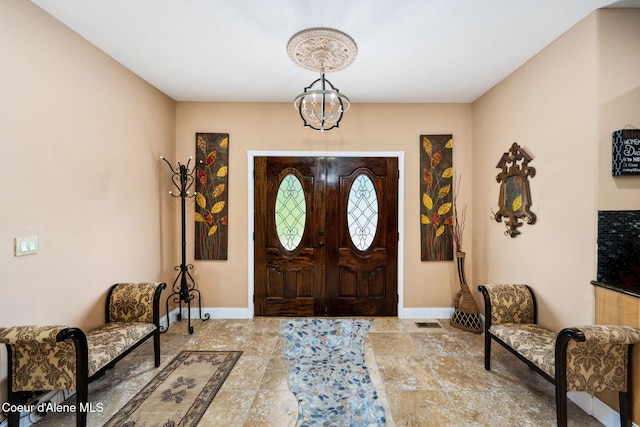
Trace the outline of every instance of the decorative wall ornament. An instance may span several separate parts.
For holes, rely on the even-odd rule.
[[[507,220],[505,233],[513,238],[520,234],[518,228],[523,225],[523,221],[529,224],[534,224],[536,221],[536,215],[530,211],[531,199],[529,184],[529,177],[534,177],[536,172],[534,168],[529,166],[529,162],[533,159],[524,149],[514,142],[508,152],[503,153],[502,157],[496,167],[503,170],[496,177],[497,182],[501,183],[498,203],[499,205],[499,211],[493,215],[497,222],[501,222],[504,216]]]
[[[227,260],[228,238],[228,189],[229,133],[196,133],[196,175],[195,238],[195,260]]]
[[[453,204],[453,174],[452,159],[453,141],[451,133],[443,135],[424,135],[420,136],[421,201],[421,261],[453,261],[453,234],[451,229],[454,225]]]

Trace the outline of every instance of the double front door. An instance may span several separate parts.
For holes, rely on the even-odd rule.
[[[397,315],[398,179],[398,158],[308,157],[255,157],[255,260],[254,273],[255,316],[344,316]]]

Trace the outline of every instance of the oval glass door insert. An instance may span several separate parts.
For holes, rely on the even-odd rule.
[[[302,239],[304,232],[306,221],[306,204],[304,192],[300,180],[293,174],[287,174],[282,180],[279,186],[276,198],[275,207],[275,218],[277,235],[282,246],[288,251],[292,251],[298,247]]]
[[[372,180],[366,174],[359,174],[353,182],[349,192],[347,208],[347,220],[350,237],[355,247],[361,251],[365,251],[372,245],[378,226],[378,214],[379,210],[377,194]]]

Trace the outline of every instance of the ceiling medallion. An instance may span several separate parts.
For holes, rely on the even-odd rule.
[[[347,67],[354,61],[357,54],[357,47],[353,39],[348,35],[340,31],[328,28],[311,28],[299,32],[291,37],[287,45],[287,52],[293,62],[305,69],[320,72],[320,78],[314,81],[297,96],[294,101],[294,106],[299,112],[305,127],[320,131],[330,130],[339,126],[343,113],[350,108],[350,100],[346,95],[342,94],[325,77],[325,72],[332,72],[341,70]]]
[[[292,36],[287,45],[287,52],[292,61],[305,69],[319,72],[323,70],[326,72],[333,72],[341,70],[349,66],[355,59],[357,55],[357,47],[355,42],[350,36],[343,32],[334,29],[326,28],[309,28],[301,31]]]

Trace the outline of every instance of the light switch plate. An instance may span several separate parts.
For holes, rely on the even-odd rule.
[[[30,236],[24,237],[15,238],[15,257],[34,254],[38,253],[38,241],[37,236]]]

